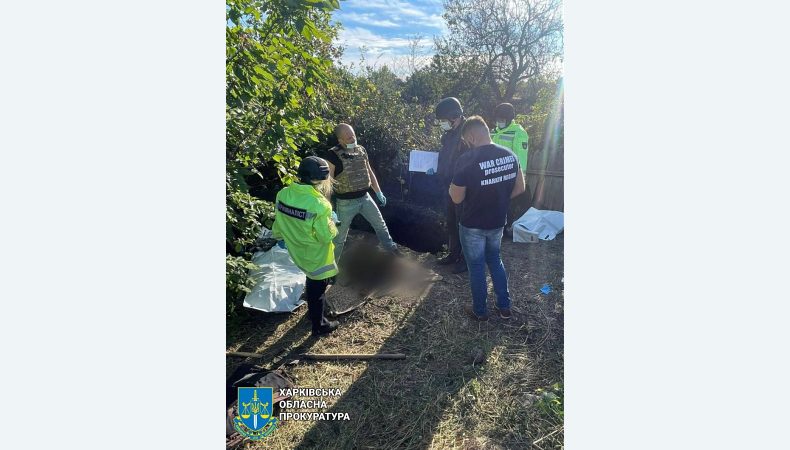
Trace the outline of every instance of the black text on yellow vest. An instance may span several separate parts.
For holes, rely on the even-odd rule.
[[[336,184],[334,188],[335,192],[341,194],[366,190],[369,188],[371,183],[366,164],[367,157],[358,147],[351,149],[343,149],[337,146],[332,149],[342,162],[343,166],[342,172],[335,178]]]

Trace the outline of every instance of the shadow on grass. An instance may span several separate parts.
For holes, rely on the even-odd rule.
[[[373,303],[341,319],[342,326],[333,336],[344,343],[336,349],[334,342],[326,349],[328,353],[353,352],[343,348],[368,337],[355,334],[363,330],[347,326],[361,320],[380,332],[382,321],[391,323],[381,341],[380,352],[399,352],[407,354],[406,360],[376,360],[368,362],[362,372],[331,408],[320,412],[349,413],[350,421],[319,421],[311,424],[305,434],[295,434],[278,445],[282,448],[315,449],[416,449],[461,447],[466,448],[529,448],[532,441],[547,435],[551,430],[535,422],[522,401],[522,396],[562,379],[562,238],[557,241],[539,245],[511,244],[502,247],[514,299],[514,319],[506,323],[494,318],[487,323],[476,323],[462,316],[461,306],[470,300],[468,277],[445,276],[444,281],[435,283],[421,299],[402,297]],[[310,333],[306,317],[294,318],[290,315],[266,316],[265,323],[247,319],[240,333],[244,340],[228,340],[235,345],[242,344],[241,351],[254,351],[266,343],[265,358],[255,361],[261,365],[269,364],[281,355],[306,352],[316,341],[302,336]],[[359,362],[305,362],[300,363],[359,367]],[[311,384],[306,377],[297,387],[338,388],[332,385]],[[542,283],[550,283],[554,289],[550,295],[540,294]],[[278,329],[286,332],[272,343],[267,343]],[[472,364],[475,352],[488,362]],[[491,402],[497,402],[495,411],[491,410]]]
[[[348,413],[351,421],[319,421],[305,434],[297,449],[403,448],[417,449],[430,447],[433,436],[445,410],[450,406],[458,392],[485,369],[473,365],[470,356],[471,351],[478,349],[484,359],[490,349],[476,328],[490,326],[474,324],[470,321],[447,316],[461,311],[461,302],[454,308],[440,307],[441,297],[429,292],[405,318],[396,331],[383,344],[379,352],[399,352],[407,354],[407,359],[391,361],[381,360],[371,361],[366,369],[336,404],[325,412]],[[449,329],[463,323],[467,330]],[[330,388],[334,386],[314,386]]]
[[[274,335],[280,326],[290,321],[294,322],[287,331],[274,342],[266,346],[266,350],[259,352],[262,358],[248,358],[229,356],[226,372],[230,374],[240,364],[245,362],[265,367],[279,361],[288,354],[307,351],[317,340],[311,336],[311,326],[307,315],[303,313],[298,320],[291,313],[266,313],[249,310],[234,323],[227,328],[227,347],[237,347],[236,351],[247,352],[255,352]],[[306,336],[308,337],[294,349],[290,347],[301,340]]]
[[[434,284],[422,299],[404,299],[402,306],[411,308],[380,348],[379,352],[402,352],[408,359],[397,361],[373,360],[331,409],[323,412],[348,413],[351,421],[317,421],[294,447],[298,449],[415,449],[464,447],[469,448],[529,448],[533,440],[545,435],[542,426],[531,419],[525,399],[538,388],[562,380],[562,255],[563,243],[562,238],[542,245],[506,244],[506,265],[515,306],[519,308],[512,320],[505,322],[495,317],[485,323],[476,323],[462,315],[462,304],[471,301],[467,277],[445,276],[444,281]],[[543,283],[550,283],[555,289],[549,296],[538,292]],[[475,353],[486,362],[473,364]],[[489,291],[489,308],[495,301]],[[335,386],[309,386],[331,388]]]

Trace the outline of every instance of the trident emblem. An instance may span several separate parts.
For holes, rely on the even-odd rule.
[[[260,415],[261,419],[268,419],[270,416],[268,407],[270,403],[266,402],[264,403],[260,401],[257,394],[257,390],[254,390],[254,395],[250,402],[242,402],[242,406],[243,408],[240,415],[243,419],[249,419],[252,414],[253,422],[253,429],[258,429],[257,423],[258,415]]]

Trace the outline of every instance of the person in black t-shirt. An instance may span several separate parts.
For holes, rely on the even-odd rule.
[[[480,116],[474,116],[467,119],[461,132],[464,140],[472,149],[459,157],[449,191],[452,202],[462,205],[459,228],[461,245],[468,268],[473,301],[471,305],[465,305],[465,311],[477,320],[487,320],[487,287],[485,265],[489,269],[497,299],[496,305],[502,319],[511,318],[511,303],[506,274],[500,255],[500,247],[510,199],[525,192],[524,177],[515,154],[507,148],[491,143],[488,125]]]

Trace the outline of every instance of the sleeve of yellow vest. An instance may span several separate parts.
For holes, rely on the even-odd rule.
[[[272,226],[272,238],[280,240],[282,237],[281,233],[280,233],[277,220],[275,220]]]
[[[331,218],[331,209],[327,209],[327,210],[317,215],[313,223],[313,229],[317,238],[320,242],[327,243],[331,241],[338,233],[337,229]]]
[[[526,131],[522,129],[522,130],[517,131],[514,137],[513,148],[514,153],[518,156],[519,162],[522,172],[527,170],[528,145],[529,137]]]
[[[272,227],[272,238],[280,240],[284,238],[283,237],[281,233],[278,225],[278,221],[276,219],[277,214],[275,211],[275,220],[274,221]],[[275,205],[279,198],[279,192],[275,200]],[[276,212],[277,211],[276,207],[275,206],[275,210]]]

